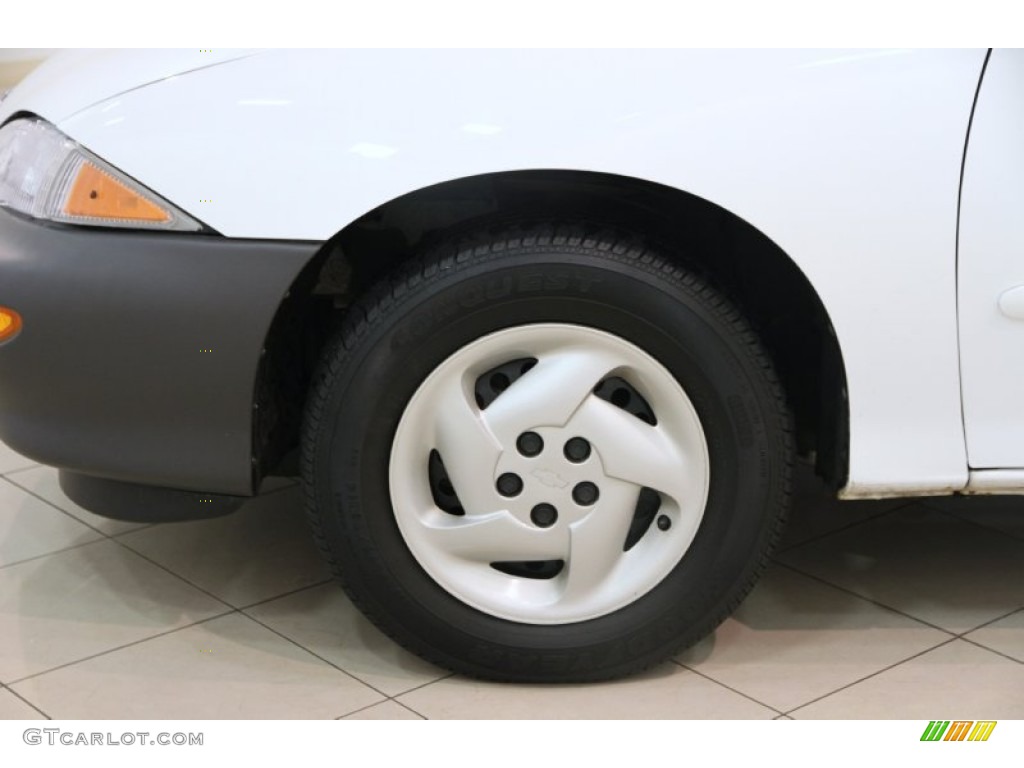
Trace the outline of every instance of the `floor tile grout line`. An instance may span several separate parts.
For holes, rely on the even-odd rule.
[[[954,636],[946,639],[936,645],[920,651],[895,663],[888,665],[870,674],[839,687],[830,692],[814,698],[782,713],[788,716],[808,706],[879,675],[952,643],[959,639]]]
[[[959,637],[963,637],[968,634],[984,628],[1003,620],[1019,612],[1024,612],[1024,606],[1022,606],[1011,610],[1007,613],[988,620],[980,624],[957,635]]]
[[[956,638],[973,645],[979,648],[990,652],[1017,663],[1020,664],[1024,664],[1022,660],[1011,656],[1001,651],[986,646],[975,640],[962,636]]]
[[[386,699],[391,697],[388,694],[370,683],[360,678],[312,650],[303,646],[299,642],[252,616],[241,611],[239,611],[242,615],[273,633],[300,649],[339,671],[359,684],[366,686]]]
[[[1009,538],[1016,542],[1024,541],[1024,536],[1020,536],[1006,531],[999,528],[982,523],[969,517],[963,517],[955,513],[932,506],[924,501],[921,506],[925,506],[928,510],[960,522],[982,529],[991,533],[995,533]]]
[[[36,711],[46,719],[50,720],[54,719],[47,714],[47,713],[27,699],[26,697],[9,688],[6,688],[11,694],[15,696],[27,705]]]
[[[115,533],[106,534],[109,538],[114,539],[150,529],[160,524],[161,523],[139,523],[133,528]],[[121,522],[131,522],[129,521],[118,521]]]
[[[36,469],[41,467],[45,467],[47,465],[35,464],[30,465],[16,468],[3,473],[0,473],[0,477],[6,478],[12,475],[29,471],[29,470]]]
[[[427,716],[417,711],[411,707],[403,703],[392,697],[392,701],[399,706],[400,706],[419,717],[425,720],[430,720]]]
[[[8,686],[16,685],[50,673],[107,655],[158,638],[198,626],[202,624],[240,612],[235,609],[231,609],[182,626],[169,629],[117,646],[43,670],[9,682]]]
[[[23,559],[14,561],[0,565],[0,572],[7,568],[25,564],[33,561],[67,552],[95,544],[103,543],[105,539],[96,539],[73,545]]]
[[[382,701],[375,702],[358,708],[352,711],[333,718],[335,720],[342,720],[351,716],[388,702],[391,699],[389,698]]]
[[[386,700],[367,705],[351,712],[336,717],[335,720],[343,720],[359,713],[390,702],[408,711],[425,720],[428,718],[409,707],[389,696]]]
[[[111,538],[110,541],[122,547],[128,551],[153,565],[186,584],[234,611],[240,610],[238,607],[233,605],[226,600],[220,597],[208,590],[194,583],[182,575],[177,573],[166,566],[143,553],[138,551],[116,538]]]
[[[15,480],[8,478],[3,478],[10,484],[43,503],[67,516],[76,522],[109,539],[111,535],[89,523],[80,519],[55,503],[37,493],[33,490],[20,484]]]
[[[439,682],[450,679],[456,676],[455,672],[447,671],[441,677],[422,683],[396,694],[390,698],[394,699],[396,702],[402,704],[402,702],[398,701],[398,698],[422,689]],[[411,707],[406,707],[411,709]]]
[[[802,570],[790,564],[780,561],[774,561],[776,565],[835,589],[914,621],[925,626],[938,630],[954,638],[958,636],[956,632],[949,630],[896,608],[860,594],[846,587],[832,583],[817,575]]]
[[[774,711],[778,715],[786,714],[782,710],[759,700],[748,694],[724,683],[674,658],[671,662],[711,682],[735,693],[759,705]]]
[[[226,599],[197,584],[146,554],[123,541],[118,537],[107,537],[112,541],[147,561],[179,579],[190,586],[200,591],[221,603],[237,611],[243,611],[243,607],[232,604]],[[295,591],[314,586],[319,586],[331,580],[327,579],[316,584],[299,588]],[[260,601],[244,607],[251,607],[265,601]],[[267,598],[267,601],[275,599],[284,595]]]
[[[246,604],[238,607],[238,610],[244,612],[277,600],[293,596],[305,591],[310,590],[328,585],[336,581],[330,577],[318,582],[300,587],[269,597],[261,599],[255,602]]]
[[[250,609],[309,590],[324,586],[334,582],[334,578],[328,578],[318,583],[298,588],[289,592],[262,600],[238,609],[239,612],[300,648],[359,682],[392,700],[397,697],[452,676],[451,672],[396,694],[390,695],[367,682],[294,639],[267,624],[263,621],[247,612]]]
[[[818,542],[825,538],[836,535],[862,525],[867,524],[914,505],[916,502],[910,501],[867,517],[861,520],[853,521],[836,529],[814,535],[802,541],[792,544],[779,547],[774,554],[777,555],[785,553],[797,548],[813,543]]]
[[[249,604],[242,606],[235,605],[226,599],[199,585],[148,555],[117,538],[110,538],[116,543],[136,555],[166,572],[224,605],[236,611],[243,611],[247,609],[300,591],[329,583],[331,579],[326,579],[317,583],[305,586]]]

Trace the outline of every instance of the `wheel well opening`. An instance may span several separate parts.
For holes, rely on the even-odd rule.
[[[640,180],[590,172],[562,171],[517,171],[464,178],[425,188],[392,200],[357,219],[326,242],[296,280],[273,321],[258,374],[254,434],[257,479],[270,472],[292,474],[304,402],[322,346],[343,321],[352,304],[386,274],[431,245],[484,229],[498,230],[529,221],[571,221],[637,233],[681,265],[695,271],[723,291],[738,305],[770,351],[796,422],[798,451],[814,461],[817,473],[836,489],[845,483],[847,470],[848,420],[845,373],[840,350],[824,306],[802,272],[782,250],[760,231],[721,207],[680,190]]]

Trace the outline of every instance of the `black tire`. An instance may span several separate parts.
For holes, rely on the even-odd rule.
[[[415,260],[352,307],[344,327],[327,346],[309,398],[304,423],[302,466],[307,512],[319,547],[354,603],[392,639],[431,662],[473,677],[524,682],[576,682],[602,680],[630,674],[662,661],[710,633],[749,593],[779,536],[788,507],[793,453],[790,418],[781,389],[758,337],[724,296],[697,276],[630,237],[601,234],[579,227],[537,226],[481,236],[434,250]],[[688,395],[704,429],[710,467],[706,506],[695,537],[676,566],[651,590],[620,609],[581,621],[551,624],[510,621],[471,607],[434,581],[411,552],[396,521],[389,489],[389,463],[395,430],[411,397],[428,375],[460,347],[499,329],[542,322],[571,324],[602,330],[641,348],[665,367]]]

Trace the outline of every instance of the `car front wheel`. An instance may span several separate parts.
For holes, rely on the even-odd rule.
[[[501,680],[560,682],[603,679],[624,675],[659,662],[712,631],[752,587],[781,528],[788,500],[792,449],[789,418],[778,383],[755,334],[720,293],[671,260],[628,239],[573,228],[537,227],[481,237],[428,252],[363,298],[326,351],[306,412],[303,467],[309,517],[321,549],[352,599],[389,635],[426,659],[468,675]]]

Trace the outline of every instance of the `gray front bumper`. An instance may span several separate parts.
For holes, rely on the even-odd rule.
[[[262,347],[276,310],[295,277],[320,245],[316,243],[245,241],[207,235],[127,232],[43,224],[0,209],[0,304],[18,310],[24,322],[21,334],[0,347],[0,438],[17,451],[40,462],[90,476],[165,488],[244,496],[254,492],[252,423],[255,380]]]

